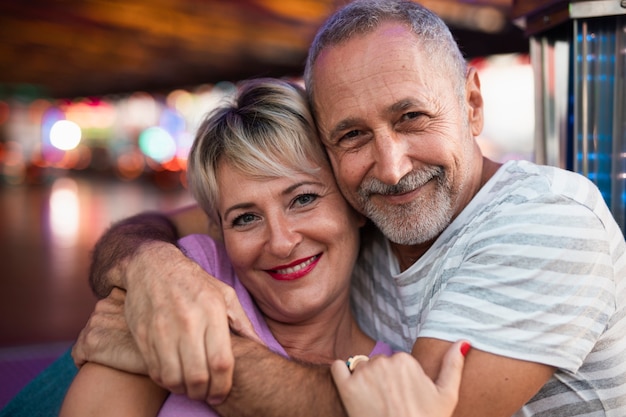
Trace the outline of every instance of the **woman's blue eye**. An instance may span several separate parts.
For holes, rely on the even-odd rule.
[[[306,205],[311,203],[317,199],[319,195],[311,193],[307,193],[309,194],[304,194],[297,196],[294,200],[294,202],[300,205]]]
[[[256,219],[256,216],[250,213],[244,213],[244,214],[237,216],[232,222],[234,226],[241,226],[246,225],[252,222]]]

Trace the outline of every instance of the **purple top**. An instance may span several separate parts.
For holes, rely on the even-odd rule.
[[[248,292],[236,276],[222,244],[205,235],[191,235],[179,240],[179,246],[187,256],[197,262],[202,268],[221,281],[233,287],[243,308],[251,322],[256,332],[269,349],[287,358],[288,356],[284,349],[276,340],[267,325],[261,313]],[[216,412],[204,402],[192,400],[183,395],[170,394],[165,402],[158,415],[159,417],[170,416],[219,416]],[[391,347],[385,343],[378,341],[369,356],[384,354],[388,356],[393,353]]]

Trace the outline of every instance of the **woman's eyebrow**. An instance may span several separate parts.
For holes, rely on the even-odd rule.
[[[315,181],[303,181],[294,184],[286,188],[281,194],[284,195],[290,194],[297,189],[303,186],[310,185],[320,186],[323,185],[321,182]]]
[[[244,210],[249,209],[255,206],[256,205],[250,202],[245,202],[243,203],[239,203],[232,206],[226,209],[224,213],[224,218],[227,218],[230,212],[237,210]]]
[[[316,181],[301,181],[293,184],[281,192],[281,195],[288,195],[292,193],[299,188],[308,185],[323,186],[323,183]],[[228,217],[229,213],[236,210],[246,210],[252,208],[256,206],[253,202],[243,202],[241,203],[237,203],[232,206],[227,208],[224,213],[224,218]]]

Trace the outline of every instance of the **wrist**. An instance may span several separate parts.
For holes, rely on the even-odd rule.
[[[125,289],[129,290],[136,285],[143,286],[142,279],[149,279],[152,275],[147,273],[151,268],[162,264],[163,260],[170,260],[174,261],[177,257],[184,256],[179,248],[173,243],[155,240],[142,242],[136,249],[133,255],[120,262],[115,269],[117,269],[116,273],[119,274],[119,280]]]

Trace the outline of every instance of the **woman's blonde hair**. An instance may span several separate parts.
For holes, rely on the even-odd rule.
[[[238,92],[231,102],[217,108],[208,114],[198,129],[188,160],[188,179],[190,192],[213,221],[220,222],[217,211],[218,195],[218,164],[225,162],[246,175],[259,179],[291,176],[303,172],[315,174],[321,166],[328,166],[327,156],[318,138],[316,128],[303,89],[295,83],[277,79],[264,78],[245,81],[239,84]]]

